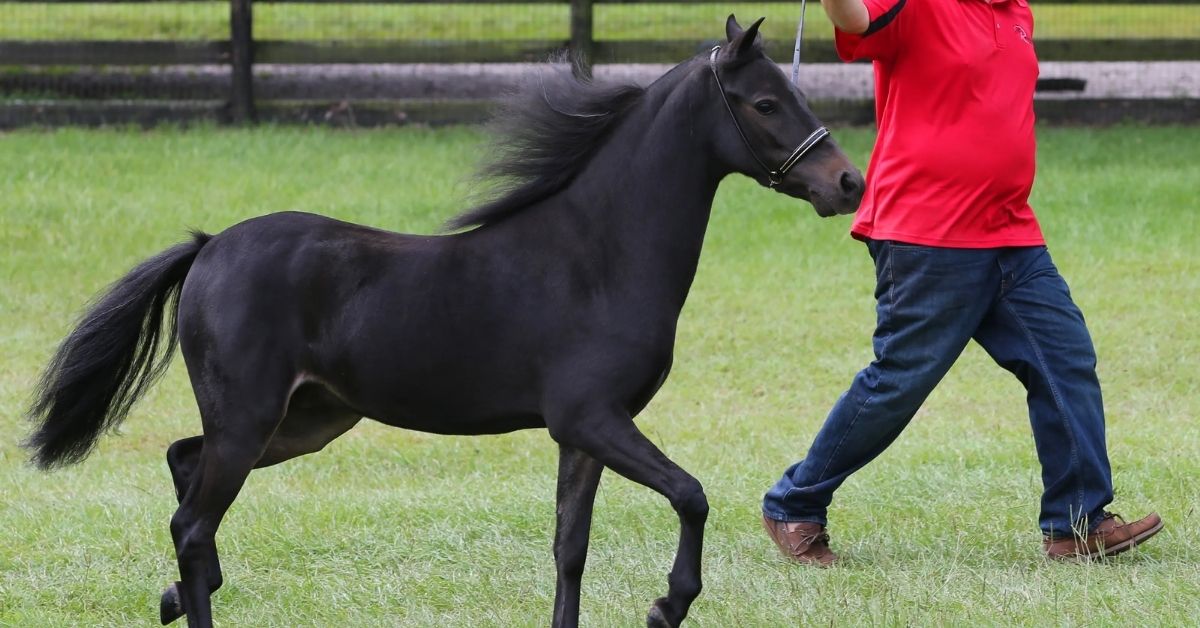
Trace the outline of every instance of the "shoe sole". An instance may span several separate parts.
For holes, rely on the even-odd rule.
[[[1096,559],[1118,555],[1135,547],[1157,534],[1164,527],[1164,523],[1161,519],[1155,526],[1121,543],[1109,547],[1105,547],[1095,553],[1079,553],[1056,556],[1048,556],[1053,559],[1066,561]]]

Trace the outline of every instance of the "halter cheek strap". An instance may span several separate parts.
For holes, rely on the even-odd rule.
[[[813,148],[829,135],[829,131],[823,126],[817,128],[804,140],[778,168],[774,169],[769,168],[754,149],[748,137],[741,126],[731,106],[720,79],[716,60],[721,47],[716,45],[711,51],[709,64],[723,102],[733,124],[736,130],[754,159],[767,174],[769,187],[773,188],[781,183],[783,178],[792,167],[797,163]]]

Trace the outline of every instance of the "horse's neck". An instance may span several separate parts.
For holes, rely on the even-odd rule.
[[[563,195],[571,207],[562,219],[578,221],[590,232],[585,245],[612,262],[611,279],[630,292],[653,291],[662,295],[669,306],[680,309],[694,278],[715,193],[722,176],[702,140],[709,132],[704,114],[712,111],[704,102],[689,102],[698,85],[678,84],[666,94],[647,93],[645,100],[615,132]],[[697,80],[695,76],[681,78],[682,82]]]

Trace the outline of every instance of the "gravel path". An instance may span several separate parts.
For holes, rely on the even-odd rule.
[[[473,64],[451,65],[418,64],[414,65],[383,65],[279,66],[260,70],[256,87],[264,97],[296,98],[313,88],[329,94],[341,93],[346,98],[439,96],[460,98],[493,96],[512,86],[517,77],[535,67],[530,64]],[[1084,91],[1038,95],[1059,98],[1200,98],[1200,61],[1191,62],[1045,62],[1041,67],[1042,78],[1072,78],[1087,81]],[[813,99],[869,100],[873,95],[872,68],[866,64],[810,64],[802,67],[801,82],[807,95]],[[597,79],[648,84],[672,66],[655,64],[598,65],[594,72]],[[783,69],[790,74],[790,66]]]

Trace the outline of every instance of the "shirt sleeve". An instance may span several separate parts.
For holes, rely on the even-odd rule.
[[[902,14],[909,0],[863,0],[868,10],[870,21],[868,29],[863,34],[849,34],[835,27],[835,44],[838,55],[844,61],[863,59],[879,60],[889,58],[895,53],[900,41],[899,33]]]

